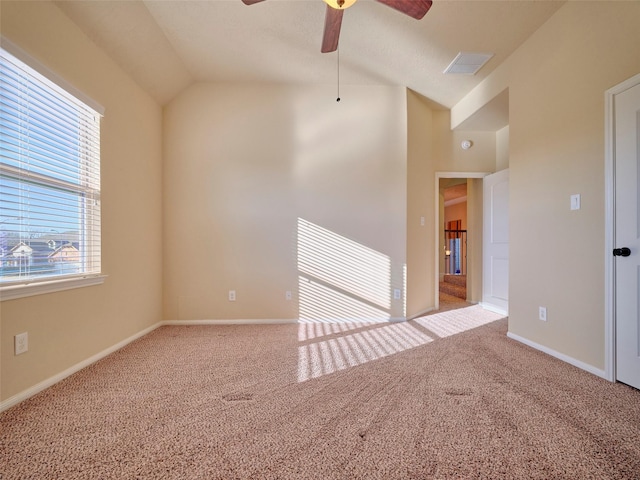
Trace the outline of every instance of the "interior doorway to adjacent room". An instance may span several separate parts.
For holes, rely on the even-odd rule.
[[[440,222],[443,226],[444,235],[442,248],[443,252],[444,265],[440,264],[439,301],[441,306],[467,303],[467,255],[468,247],[467,224],[467,178],[456,178],[454,179],[441,179],[440,183],[443,199],[443,217]]]
[[[480,300],[478,293],[482,291],[482,179],[487,173],[437,172],[436,177],[436,278],[436,309],[458,308]]]

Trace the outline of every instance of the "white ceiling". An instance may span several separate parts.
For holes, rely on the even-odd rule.
[[[55,2],[74,22],[161,104],[165,104],[193,82],[257,82],[299,84],[337,84],[337,53],[320,54],[326,5],[320,0],[268,0],[247,7],[241,0],[149,0],[139,1],[66,0]],[[565,2],[530,0],[434,0],[433,6],[424,18],[418,21],[373,0],[359,0],[344,13],[339,48],[341,85],[352,84],[400,85],[410,88],[443,108],[451,108],[504,60],[550,17]],[[460,51],[493,53],[494,57],[475,75],[443,75],[443,71]]]

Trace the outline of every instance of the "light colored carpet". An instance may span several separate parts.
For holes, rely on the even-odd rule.
[[[450,295],[440,290],[439,295],[439,308],[441,312],[447,310],[462,308],[467,307],[473,305],[466,302],[466,300],[454,295]]]
[[[613,384],[506,338],[506,320],[474,306],[430,315],[404,324],[321,324],[246,326],[191,326],[163,327],[0,415],[0,476],[2,480],[25,479],[605,479],[640,479],[640,392],[621,384]]]
[[[450,275],[448,274],[443,276],[443,281],[439,282],[439,291],[440,295],[444,295],[457,297],[465,301],[467,297],[466,286],[466,275]]]

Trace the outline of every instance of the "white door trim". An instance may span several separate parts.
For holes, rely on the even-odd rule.
[[[640,73],[615,86],[605,92],[605,234],[605,330],[604,334],[605,344],[605,378],[615,383],[616,379],[615,360],[616,354],[615,321],[615,289],[613,248],[615,248],[615,138],[615,107],[614,99],[616,95],[640,83]]]
[[[435,289],[434,293],[435,297],[435,310],[439,309],[439,269],[440,255],[441,253],[439,249],[440,242],[439,231],[440,224],[439,197],[439,182],[441,178],[482,178],[491,173],[489,172],[435,172],[435,220],[435,243],[434,256],[435,260],[434,267],[435,274],[434,275],[434,285]]]

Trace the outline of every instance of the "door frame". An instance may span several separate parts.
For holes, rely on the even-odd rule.
[[[616,382],[616,337],[615,333],[616,321],[615,280],[615,264],[612,252],[615,247],[615,156],[615,96],[640,83],[640,74],[638,74],[609,89],[605,93],[605,238],[605,329],[604,333],[605,345],[605,379]]]
[[[440,229],[439,192],[440,178],[465,178],[480,179],[490,174],[492,172],[448,172],[435,172],[435,236],[435,251],[434,256],[435,260],[434,267],[435,272],[434,293],[435,304],[434,306],[435,310],[439,310],[439,287],[440,273],[439,269],[440,255],[441,253],[439,248],[440,235],[439,237]]]

